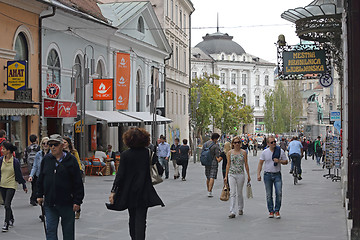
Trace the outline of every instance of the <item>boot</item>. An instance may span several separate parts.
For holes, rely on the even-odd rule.
[[[5,222],[3,227],[2,228],[2,232],[8,232],[9,228],[9,223]]]

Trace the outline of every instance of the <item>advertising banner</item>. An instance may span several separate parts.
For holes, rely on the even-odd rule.
[[[116,80],[115,78],[116,86],[116,100],[115,98],[116,104],[115,103],[117,111],[118,110],[127,110],[128,108],[129,97],[130,83],[130,54],[124,53],[117,53],[116,58]]]
[[[96,125],[91,125],[91,151],[96,151],[97,149],[97,138]]]
[[[49,99],[44,99],[44,117],[55,118],[57,118],[58,110],[58,106],[57,101]]]
[[[59,101],[58,104],[58,116],[59,118],[68,117],[74,117],[74,119],[77,115],[77,107],[75,102],[67,102]]]
[[[317,74],[326,72],[326,55],[325,50],[313,50],[311,51],[284,51],[283,53],[284,75],[297,74]]]
[[[93,100],[113,100],[113,79],[93,79]]]
[[[7,64],[7,90],[25,90],[26,88],[27,74],[27,62],[25,61],[8,61]]]

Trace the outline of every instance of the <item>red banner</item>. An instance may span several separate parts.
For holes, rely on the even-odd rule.
[[[58,110],[58,106],[57,101],[48,99],[44,99],[44,117],[57,118]]]
[[[130,54],[124,53],[117,53],[116,62],[116,109],[119,110],[127,110],[128,108],[129,99],[130,81]]]
[[[113,100],[113,79],[93,79],[93,100]]]
[[[91,151],[96,151],[97,149],[97,138],[96,125],[91,125]]]

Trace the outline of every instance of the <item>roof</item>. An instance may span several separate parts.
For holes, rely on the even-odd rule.
[[[117,2],[115,3],[99,4],[99,7],[107,18],[107,19],[111,21],[112,25],[118,27],[137,13],[141,11],[149,2]]]
[[[107,22],[107,20],[102,14],[100,9],[97,4],[97,1],[95,0],[56,0],[59,2],[71,8],[90,15],[96,18],[105,22]]]
[[[221,53],[230,54],[234,53],[238,55],[241,55],[245,53],[245,50],[237,43],[233,41],[232,42],[233,37],[219,32],[218,32],[211,34],[207,34],[203,37],[203,41],[194,46],[199,48],[205,52],[209,54],[219,54]]]
[[[209,55],[207,54],[199,48],[197,47],[195,47],[191,49],[191,56],[192,54],[191,58],[195,60],[212,61],[213,61],[213,58]]]

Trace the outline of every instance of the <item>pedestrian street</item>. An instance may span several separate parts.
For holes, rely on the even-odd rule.
[[[332,239],[341,240],[347,239],[346,220],[344,209],[341,200],[341,187],[339,182],[334,182],[322,176],[328,172],[320,167],[312,160],[302,160],[303,172],[303,179],[294,187],[292,177],[289,173],[289,165],[282,166],[283,186],[283,198],[281,210],[281,219],[269,219],[266,206],[264,183],[256,181],[256,171],[259,157],[262,152],[258,152],[258,157],[249,156],[249,162],[254,199],[245,199],[244,215],[229,220],[229,202],[223,202],[219,200],[223,182],[220,170],[215,182],[214,197],[208,199],[205,184],[204,168],[198,163],[194,164],[191,159],[188,168],[187,181],[176,180],[172,179],[172,171],[170,167],[170,178],[155,187],[166,206],[164,208],[156,207],[149,209],[147,221],[147,239],[154,240],[216,240],[220,239],[233,240],[241,239],[254,240],[264,239],[269,240],[291,239],[326,240]],[[93,176],[86,178],[85,189],[85,198],[80,219],[76,221],[76,240],[109,239],[129,239],[128,228],[128,211],[120,212],[108,211],[105,207],[112,184],[114,176]],[[1,233],[0,240],[45,239],[43,226],[38,217],[40,213],[40,207],[34,207],[29,204],[29,195],[18,189],[13,202],[13,209],[15,217],[15,226],[6,233]]]

